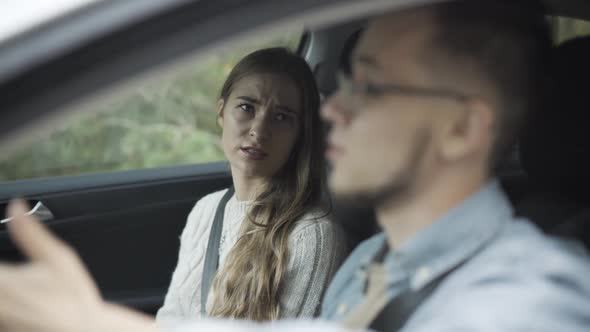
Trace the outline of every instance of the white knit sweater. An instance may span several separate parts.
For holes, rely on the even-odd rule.
[[[323,211],[308,212],[295,226],[289,237],[289,261],[280,294],[281,318],[309,317],[318,314],[323,293],[346,254],[345,238],[340,228],[328,219]],[[172,321],[199,318],[201,308],[201,279],[210,230],[218,204],[227,189],[207,195],[198,201],[189,215],[186,225],[181,236],[179,259],[163,306],[158,312],[156,318],[158,322]],[[224,263],[228,253],[237,240],[241,223],[245,220],[249,202],[238,201],[234,195],[226,205],[220,245],[220,269]],[[209,301],[213,297],[210,292]]]

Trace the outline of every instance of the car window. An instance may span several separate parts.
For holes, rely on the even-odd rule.
[[[3,2],[0,6],[0,42],[57,18],[101,0],[59,0],[45,1],[22,0],[18,1]]]
[[[217,125],[215,107],[220,88],[226,76],[239,59],[257,49],[274,46],[281,46],[296,50],[302,38],[302,30],[292,30],[260,38],[246,46],[242,44],[231,50],[201,58],[187,67],[182,73],[159,81],[144,84],[122,97],[105,101],[87,116],[61,125],[59,130],[53,131],[49,136],[37,138],[35,142],[16,151],[2,161],[0,165],[0,181],[7,181],[83,174],[97,172],[142,169],[220,161],[224,159],[220,141],[220,129]]]
[[[554,39],[557,44],[573,38],[578,37],[586,36],[590,35],[590,21],[583,20],[564,17],[554,17],[553,19]]]

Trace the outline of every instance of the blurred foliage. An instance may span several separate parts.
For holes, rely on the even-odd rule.
[[[590,22],[582,20],[568,18],[558,17],[554,17],[552,22],[554,30],[554,38],[556,43],[560,43],[567,40],[580,36],[585,36],[590,35]]]
[[[225,78],[233,66],[245,55],[257,49],[275,46],[287,47],[295,51],[303,34],[300,30],[266,38],[234,50],[205,58],[189,67],[176,77],[137,89],[132,94],[116,100],[98,110],[90,116],[67,125],[2,161],[0,165],[0,181],[6,181],[107,171],[126,170],[210,162],[223,160],[224,156],[220,144],[220,129],[216,122],[215,106],[219,92]]]

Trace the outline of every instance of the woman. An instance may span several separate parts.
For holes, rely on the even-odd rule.
[[[208,316],[247,319],[261,321],[291,317],[312,316],[317,313],[323,292],[345,254],[345,241],[336,226],[330,222],[320,204],[322,195],[324,170],[321,128],[318,110],[319,96],[313,75],[303,59],[282,48],[272,48],[257,51],[246,56],[233,69],[223,86],[217,106],[218,122],[222,129],[222,146],[230,165],[235,194],[230,198],[225,207],[219,249],[219,267],[206,301],[205,310]],[[203,267],[214,216],[226,189],[206,196],[198,201],[190,214],[182,235],[179,258],[164,305],[157,313],[157,321],[199,317],[202,310],[201,295]]]

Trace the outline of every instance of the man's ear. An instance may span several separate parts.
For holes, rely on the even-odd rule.
[[[217,111],[216,109],[217,117],[217,122],[220,127],[223,128],[223,112],[225,104],[225,102],[223,98],[220,98],[217,103]]]
[[[441,151],[442,157],[446,160],[456,160],[466,156],[471,155],[480,151],[487,151],[489,146],[492,144],[494,136],[494,113],[490,104],[485,101],[476,99],[466,101],[464,109],[457,112],[446,131],[441,146]]]

